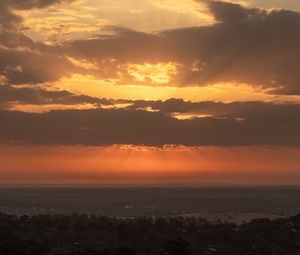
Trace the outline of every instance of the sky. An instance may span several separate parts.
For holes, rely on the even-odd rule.
[[[41,185],[45,184],[96,185],[300,185],[300,4],[298,0],[230,0],[224,1],[200,0],[71,0],[0,0],[0,185]]]

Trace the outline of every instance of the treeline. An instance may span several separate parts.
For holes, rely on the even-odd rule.
[[[4,214],[0,214],[0,255],[7,255],[138,255],[207,255],[211,254],[220,255],[293,255],[300,254],[300,215],[284,219],[271,220],[267,219],[259,219],[240,225],[222,222],[209,222],[205,219],[187,218],[153,218],[149,217],[132,219],[124,219],[74,214],[69,216],[56,215],[22,216],[18,217]]]

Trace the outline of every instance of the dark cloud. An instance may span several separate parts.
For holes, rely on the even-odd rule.
[[[76,95],[71,93],[67,91],[48,91],[44,89],[38,88],[16,88],[6,84],[1,86],[0,87],[0,108],[5,109],[16,104],[44,105],[58,104],[65,105],[74,105],[87,103],[91,104],[95,104],[97,106],[106,105],[112,105],[120,103],[128,103],[132,101],[126,100],[117,100],[101,98],[97,98],[83,95]]]
[[[68,60],[63,57],[53,54],[46,53],[40,54],[38,51],[18,49],[6,49],[0,48],[0,74],[4,75],[7,79],[9,83],[16,84],[26,84],[41,83],[46,82],[55,81],[59,79],[63,76],[68,74],[76,69]]]
[[[197,28],[193,31],[184,30],[171,31],[167,34],[172,36],[173,40],[178,39],[178,34],[190,41],[204,46],[193,47],[194,51],[199,60],[203,64],[198,72],[186,75],[184,82],[189,83],[207,84],[218,82],[227,82],[248,83],[256,85],[260,85],[267,88],[276,88],[271,92],[282,94],[300,94],[300,89],[299,85],[300,75],[299,63],[300,55],[300,14],[295,12],[284,10],[275,10],[269,11],[258,9],[247,9],[235,4],[215,1],[210,1],[208,5],[212,13],[218,21],[215,25],[207,28]],[[194,40],[189,40],[189,38],[194,38]]]
[[[260,120],[263,122],[267,122],[272,119],[276,121],[276,115],[278,115],[278,124],[280,125],[281,120],[284,115],[288,116],[290,115],[295,117],[299,115],[300,105],[298,104],[279,104],[256,101],[242,102],[236,102],[228,103],[207,101],[199,102],[191,102],[178,99],[171,99],[164,101],[144,101],[142,100],[132,101],[132,105],[127,108],[134,110],[141,109],[148,109],[148,107],[171,117],[175,113],[186,115],[193,115],[212,116],[208,118],[221,119],[232,119],[246,123],[248,121],[255,119]]]
[[[74,2],[74,0],[0,0],[0,75],[5,76],[9,84],[30,84],[48,82],[57,80],[63,76],[75,71],[75,73],[77,68],[61,54],[62,52],[59,47],[53,46],[48,46],[42,43],[34,42],[22,32],[22,17],[17,15],[15,11],[22,10],[29,10],[37,8],[45,8],[57,4]]]
[[[76,1],[77,0],[1,0],[0,3],[0,29],[10,30],[14,30],[19,29],[21,25],[23,20],[22,17],[15,13],[15,11],[22,10],[39,9],[48,7],[52,5],[64,3],[68,3]]]
[[[14,29],[21,23],[22,19],[21,17],[13,13],[11,7],[6,0],[1,0],[0,3],[0,29]]]
[[[126,144],[160,146],[167,144],[174,144],[192,146],[204,146],[208,145],[223,146],[275,145],[286,146],[300,146],[300,105],[287,104],[281,105],[254,102],[250,103],[217,104],[206,102],[206,111],[222,112],[213,117],[197,118],[186,120],[178,120],[163,112],[150,112],[132,109],[118,110],[93,110],[53,111],[42,114],[1,111],[0,141],[5,142],[24,142],[32,144],[47,144],[72,145],[79,144],[95,146],[118,144]],[[226,109],[217,111],[213,108]],[[202,107],[199,103],[198,108]]]
[[[212,115],[220,118],[224,116],[225,117],[244,117],[250,114],[261,114],[264,110],[269,111],[273,110],[276,111],[276,106],[280,109],[284,108],[285,106],[290,109],[292,107],[288,104],[279,104],[279,105],[256,101],[254,102],[237,102],[227,103],[208,101],[197,102],[193,102],[185,101],[181,99],[175,99],[174,98],[164,101],[148,101],[140,100],[132,101],[132,105],[128,107],[131,109],[146,109],[150,106],[150,109],[162,112],[166,114],[170,114],[175,113]]]
[[[249,9],[243,8],[241,5],[230,3],[210,0],[206,1],[206,2],[210,10],[218,22],[239,22],[244,21],[254,16],[258,16],[262,14],[265,14],[265,11],[257,9]]]
[[[5,47],[10,48],[18,48],[20,47],[27,48],[31,49],[34,48],[34,43],[30,38],[26,36],[22,33],[10,31],[2,31],[0,34],[0,44]]]
[[[58,4],[69,3],[76,1],[77,0],[25,0],[27,1],[21,0],[7,0],[8,4],[14,9],[19,10],[27,10],[36,8],[41,9],[39,8],[44,8],[48,7],[52,5]]]
[[[74,73],[85,73],[85,69],[77,66],[70,62],[64,54],[60,46],[49,46],[39,42],[35,42],[25,35],[24,33],[15,31],[0,31],[0,75],[5,76],[8,83],[16,85],[21,84],[32,84],[50,82],[59,80],[61,77],[70,75]]]

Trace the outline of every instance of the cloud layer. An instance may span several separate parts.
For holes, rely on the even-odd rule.
[[[279,105],[255,102],[226,104],[209,102],[197,103],[190,103],[179,100],[170,100],[166,102],[152,102],[152,107],[162,110],[158,112],[151,112],[135,109],[111,109],[59,111],[53,111],[41,114],[6,111],[1,111],[0,116],[2,123],[0,130],[0,141],[11,143],[26,143],[42,145],[73,145],[78,144],[95,146],[119,144],[126,144],[156,146],[162,146],[166,144],[171,144],[193,146],[204,146],[208,145],[223,146],[275,145],[292,146],[300,146],[300,105]],[[211,115],[204,117],[181,120],[171,117],[169,113],[175,111],[186,112],[190,114],[194,112]]]
[[[274,93],[295,95],[300,93],[299,84],[299,52],[300,38],[299,34],[300,26],[300,14],[292,11],[280,10],[267,11],[260,9],[247,9],[239,5],[229,3],[210,1],[208,7],[217,22],[212,26],[187,28],[168,31],[164,31],[158,34],[148,34],[122,29],[116,30],[115,36],[95,39],[74,41],[65,45],[68,54],[91,61],[97,62],[100,67],[109,67],[105,77],[113,77],[121,71],[120,64],[133,63],[141,64],[145,63],[172,62],[179,64],[178,71],[167,85],[182,86],[202,86],[222,82],[247,83],[259,87],[269,88]],[[105,64],[105,60],[116,59],[115,65]]]
[[[173,63],[176,68],[164,82],[169,86],[206,86],[211,84],[227,82],[234,83],[246,83],[257,87],[270,89],[270,93],[294,95],[300,95],[299,79],[300,39],[300,14],[296,12],[281,10],[248,9],[237,4],[214,1],[207,1],[208,8],[216,21],[214,25],[179,29],[150,34],[134,31],[124,28],[115,27],[110,30],[111,35],[99,35],[95,37],[58,43],[51,46],[34,42],[23,34],[19,32],[3,31],[0,36],[0,73],[6,76],[9,83],[18,84],[37,83],[57,80],[62,77],[77,73],[94,75],[98,79],[114,79],[120,84],[138,84],[142,81],[137,79],[137,75],[133,75],[130,67],[137,65],[165,63]],[[21,20],[10,9],[15,10],[46,7],[52,4],[71,1],[25,1],[11,1],[5,0],[2,4],[3,19],[0,23],[4,27],[12,27]],[[151,79],[145,79],[148,85],[157,86]],[[79,63],[83,62],[90,64],[84,67]],[[77,65],[72,62],[69,58],[77,60]]]
[[[149,86],[175,86],[179,87],[206,86],[221,83],[249,84],[259,89],[268,89],[268,93],[283,95],[300,95],[300,13],[284,10],[267,10],[255,8],[246,8],[237,4],[215,1],[205,1],[211,14],[216,22],[211,25],[148,33],[140,32],[121,27],[108,27],[106,33],[87,38],[56,42],[35,42],[23,33],[22,18],[16,11],[48,7],[57,4],[73,2],[69,0],[33,0],[29,1],[13,0],[5,0],[0,3],[0,108],[0,141],[7,143],[26,143],[42,145],[74,145],[78,144],[95,146],[121,144],[160,146],[167,144],[194,146],[214,145],[219,146],[261,145],[300,146],[300,104],[277,104],[258,102],[234,102],[230,103],[206,102],[191,103],[176,98],[165,101],[112,100],[73,94],[67,90],[49,91],[43,85],[49,86],[62,78],[76,74],[89,75],[97,79],[119,85],[130,84]],[[54,104],[67,105],[92,104],[98,109],[53,111],[42,113],[29,113],[12,111],[14,104],[49,105]],[[128,104],[122,109],[104,109],[113,108],[118,104]]]

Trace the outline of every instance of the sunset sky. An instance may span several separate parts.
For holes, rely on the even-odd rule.
[[[230,0],[224,1],[196,0],[0,0],[0,185],[30,184],[161,185],[300,185],[300,0]]]

